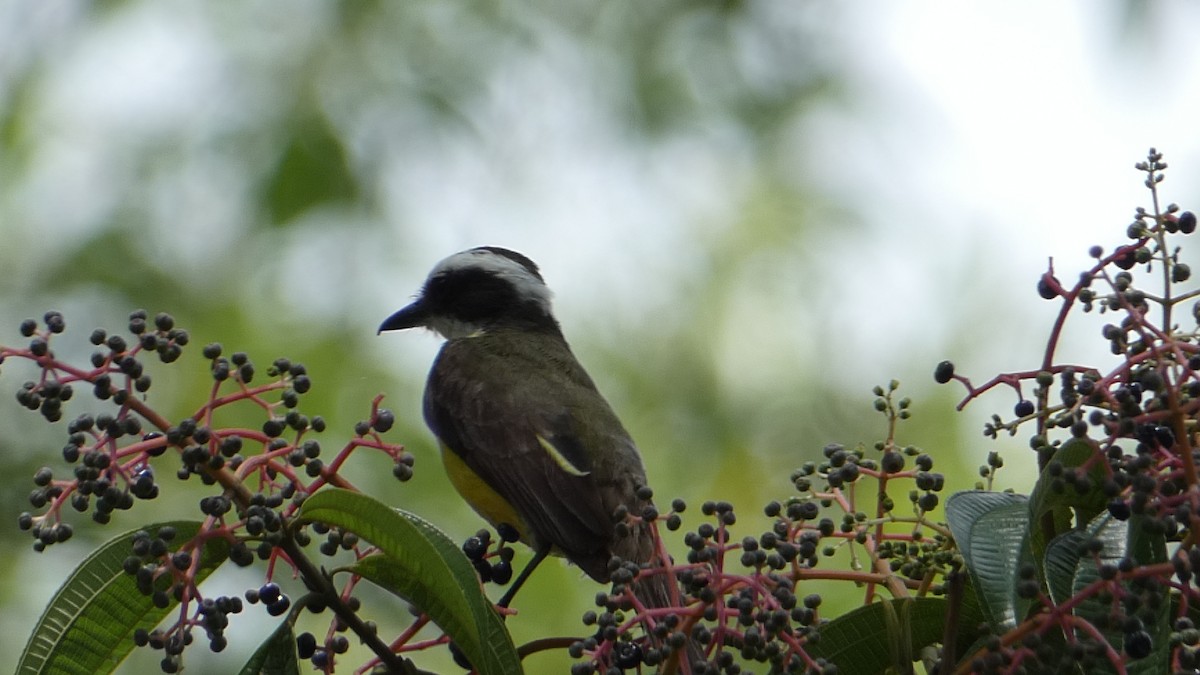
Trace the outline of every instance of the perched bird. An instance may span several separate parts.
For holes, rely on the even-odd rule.
[[[511,525],[536,554],[500,604],[505,604],[535,566],[549,553],[564,556],[598,582],[609,582],[613,557],[644,564],[653,561],[655,546],[644,523],[616,536],[614,514],[621,508],[638,515],[649,505],[644,466],[633,440],[569,347],[551,310],[551,294],[534,262],[520,253],[487,245],[451,255],[434,266],[415,301],[383,320],[379,332],[426,326],[446,338],[429,374],[424,396],[424,419],[439,441],[445,468],[454,487],[493,526]],[[661,574],[634,585],[635,594],[650,606],[666,606],[675,585]]]

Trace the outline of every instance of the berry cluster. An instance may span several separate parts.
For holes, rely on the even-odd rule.
[[[130,315],[128,327],[135,344],[131,347],[121,335],[110,336],[102,329],[94,330],[89,341],[101,349],[93,353],[91,363],[99,373],[93,378],[80,378],[69,370],[44,370],[41,381],[26,381],[16,395],[18,402],[26,408],[39,411],[48,422],[61,420],[63,403],[71,399],[73,392],[71,382],[83,379],[93,386],[93,394],[102,401],[116,396],[118,405],[134,391],[144,393],[151,387],[151,378],[144,373],[143,363],[138,357],[143,352],[155,353],[163,363],[171,363],[179,357],[189,338],[187,331],[175,328],[173,317],[164,313],[155,316],[153,331],[148,324],[146,311],[138,310]],[[26,351],[14,351],[14,355],[33,359],[43,366],[56,363],[50,347],[50,336],[62,333],[66,327],[65,319],[59,311],[45,312],[42,329],[33,318],[21,322],[19,329],[22,336],[30,340]],[[125,381],[125,387],[113,387],[113,377],[122,377]]]
[[[163,672],[176,672],[182,668],[182,654],[197,627],[203,629],[213,652],[225,649],[228,615],[243,611],[241,598],[205,597],[197,583],[224,559],[245,567],[260,559],[268,563],[268,582],[246,599],[262,603],[272,617],[292,611],[292,602],[270,579],[280,562],[312,577],[322,574],[304,550],[314,530],[329,536],[319,551],[330,556],[342,549],[360,558],[371,552],[350,533],[335,535],[322,526],[288,527],[305,497],[327,485],[353,488],[338,472],[353,450],[367,447],[390,455],[397,479],[411,478],[413,458],[400,446],[384,442],[379,435],[394,426],[394,415],[374,401],[370,418],[356,425],[356,435],[330,458],[314,435],[325,431],[325,420],[301,412],[300,399],[314,386],[305,365],[280,358],[271,363],[261,383],[254,362],[242,351],[226,355],[219,343],[202,348],[213,383],[194,414],[172,423],[152,407],[147,396],[152,384],[147,356],[167,365],[179,360],[190,339],[169,314],[131,313],[125,335],[98,329],[92,331],[90,367],[78,367],[56,358],[51,342],[67,329],[62,313],[48,311],[40,324],[32,319],[21,322],[20,334],[30,340],[25,348],[0,347],[0,363],[16,358],[33,362],[40,375],[24,383],[17,392],[18,403],[53,423],[61,420],[75,390],[84,387],[107,411],[81,413],[66,424],[67,440],[60,454],[69,467],[68,476],[46,466],[35,473],[29,501],[35,511],[19,514],[18,527],[33,534],[35,551],[72,538],[73,526],[65,520],[69,511],[90,512],[92,521],[106,525],[114,511],[134,509],[138,502],[157,499],[169,489],[162,476],[198,480],[215,491],[199,500],[199,530],[184,537],[168,526],[136,532],[123,567],[157,609],[181,605],[175,623],[159,630],[137,630],[135,644],[164,650]],[[315,611],[331,606],[349,616],[356,610],[348,588],[297,603]],[[314,665],[331,672],[334,654],[344,652],[348,639],[338,634],[309,653]],[[236,406],[260,409],[264,421],[257,429],[222,424],[224,411]],[[370,635],[380,652],[388,648]],[[342,631],[349,624],[337,619]]]
[[[325,671],[331,668],[334,654],[343,654],[349,650],[350,642],[344,635],[338,635],[326,642],[323,647],[319,645],[315,636],[311,633],[305,632],[297,636],[297,653],[300,659],[310,661],[315,669]]]
[[[739,520],[730,502],[705,501],[699,511],[706,520],[682,536],[688,550],[684,561],[672,561],[664,553],[662,569],[649,572],[672,574],[680,584],[681,598],[677,606],[651,609],[639,604],[629,584],[648,570],[625,562],[613,575],[613,592],[597,594],[597,610],[586,612],[582,621],[594,635],[573,643],[568,652],[579,660],[572,673],[617,673],[641,667],[655,668],[686,658],[692,673],[742,673],[747,663],[765,664],[772,672],[835,673],[837,667],[813,651],[822,625],[821,595],[808,586],[816,579],[841,579],[862,585],[868,603],[883,589],[893,597],[943,592],[941,579],[959,564],[950,551],[944,527],[929,520],[929,511],[937,507],[945,477],[932,471],[933,458],[914,447],[899,447],[895,441],[896,423],[909,417],[910,401],[894,397],[898,383],[876,389],[876,408],[888,419],[888,436],[871,449],[830,444],[823,449],[824,461],[806,463],[790,476],[797,495],[767,504],[763,512],[771,523],[766,531],[738,538],[732,533]],[[686,504],[677,498],[663,519],[652,507],[638,517],[628,516],[626,525],[649,523],[657,537],[659,521],[671,531],[680,530]],[[910,515],[899,514],[888,494],[889,485],[909,485]],[[823,569],[843,553],[851,557],[853,570]],[[872,479],[872,489],[859,490],[864,479]],[[905,470],[906,457],[912,457],[916,468]],[[841,512],[840,519],[829,515],[833,508]]]
[[[516,529],[502,523],[498,530],[498,541],[493,549],[492,544],[492,536],[490,530],[482,529],[463,543],[462,551],[471,562],[482,583],[494,583],[501,586],[508,584],[511,580],[514,572],[512,562],[515,552],[511,545],[519,539]]]
[[[175,602],[183,602],[189,596],[189,585],[194,579],[194,567],[198,562],[192,551],[182,548],[172,551],[172,541],[176,539],[176,528],[163,525],[152,535],[146,530],[137,531],[133,537],[132,554],[125,559],[123,565],[126,572],[135,578],[138,591],[152,598],[153,605],[163,610]],[[228,615],[242,612],[243,604],[239,597],[203,597],[197,604],[196,613],[188,619],[177,622],[165,630],[138,628],[132,636],[136,645],[164,651],[165,655],[160,664],[163,672],[172,673],[182,669],[182,652],[193,640],[193,630],[198,627],[204,631],[211,651],[222,652],[229,643],[224,633],[229,624]]]

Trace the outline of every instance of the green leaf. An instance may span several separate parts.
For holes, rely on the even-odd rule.
[[[1031,601],[1019,597],[1016,592],[1019,569],[1023,563],[1033,563],[1027,536],[1029,520],[1028,503],[1024,496],[1006,493],[975,491],[954,493],[946,502],[947,521],[965,561],[982,611],[990,625],[999,632],[1015,627],[1028,611]]]
[[[1063,603],[1075,593],[1075,576],[1082,555],[1081,548],[1091,538],[1084,530],[1071,530],[1052,540],[1047,547],[1044,565],[1044,571],[1048,589],[1051,597],[1055,603]]]
[[[887,629],[887,644],[889,648],[892,669],[898,669],[897,672],[907,672],[912,661],[912,647],[910,637],[912,633],[910,610],[912,606],[912,602],[903,602],[895,603],[885,602],[880,604]]]
[[[151,598],[138,591],[134,577],[123,572],[122,561],[130,555],[134,531],[129,531],[109,541],[91,554],[77,567],[51,600],[32,633],[18,664],[17,674],[93,675],[112,672],[134,647],[133,634],[137,628],[152,629],[178,605],[172,595],[170,606],[161,609],[154,606]],[[202,553],[196,581],[201,581],[228,558],[228,544],[224,540],[208,540]],[[172,551],[199,533],[201,523],[189,521],[174,521],[148,525],[140,529],[154,533],[166,525],[176,529]]]
[[[1099,451],[1094,441],[1073,437],[1056,450],[1051,459],[1065,469],[1076,469],[1092,461],[1087,471],[1090,488],[1081,494],[1073,485],[1067,484],[1064,490],[1058,491],[1053,487],[1062,478],[1057,478],[1048,471],[1042,472],[1031,494],[1030,501],[1031,526],[1030,533],[1030,544],[1035,562],[1040,565],[1045,558],[1047,544],[1058,536],[1072,528],[1072,515],[1076,525],[1081,527],[1106,510],[1108,500],[1100,487],[1106,478],[1104,461],[1093,461]]]
[[[897,664],[897,659],[904,660],[907,667],[911,661],[911,655],[919,652],[922,647],[940,642],[945,634],[945,623],[951,606],[945,598],[922,597],[891,600],[874,603],[854,610],[830,621],[819,628],[820,640],[804,644],[806,652],[814,658],[823,657],[836,664],[842,673],[880,673]],[[973,630],[979,623],[979,615],[968,612],[959,615],[960,634],[959,645],[969,644],[975,637]]]
[[[520,659],[501,618],[480,588],[474,569],[456,544],[438,529],[418,516],[398,510],[360,493],[337,489],[325,489],[307,499],[301,509],[300,518],[305,521],[319,521],[354,532],[380,549],[380,554],[363,559],[348,569],[415,604],[452,638],[480,674],[509,674],[522,672]]]
[[[296,643],[291,624],[285,620],[272,634],[267,640],[262,643],[240,672],[240,675],[299,675],[299,666]]]
[[[1150,516],[1136,515],[1125,521],[1118,520],[1104,512],[1087,525],[1087,538],[1097,538],[1104,544],[1096,559],[1089,556],[1082,557],[1077,564],[1073,584],[1074,592],[1081,592],[1099,580],[1099,565],[1104,564],[1118,565],[1121,560],[1128,557],[1138,566],[1162,563],[1167,561],[1165,537],[1160,529],[1147,522]],[[1125,663],[1125,671],[1132,675],[1150,675],[1169,672],[1170,643],[1170,605],[1166,587],[1161,584],[1151,587],[1120,582],[1126,592],[1146,596],[1153,594],[1158,596],[1158,603],[1142,601],[1143,610],[1135,615],[1142,620],[1153,642],[1151,653],[1143,659],[1129,660]],[[1101,626],[1107,625],[1113,604],[1093,594],[1076,606],[1075,614]],[[1120,630],[1109,629],[1102,631],[1115,650],[1121,651],[1125,636]],[[1089,668],[1090,672],[1113,673],[1117,670],[1106,659]]]

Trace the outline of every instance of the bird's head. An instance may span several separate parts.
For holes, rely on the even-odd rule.
[[[561,333],[551,310],[551,294],[534,262],[522,254],[501,247],[483,246],[456,253],[439,262],[430,273],[417,297],[412,303],[388,317],[379,327],[379,332],[419,327],[430,328],[448,339],[465,337],[497,328],[508,328]]]

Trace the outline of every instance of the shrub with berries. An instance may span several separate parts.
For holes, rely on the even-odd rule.
[[[979,385],[956,373],[952,362],[941,362],[934,371],[938,383],[960,382],[968,391],[959,408],[994,390],[1008,389],[1017,397],[1011,416],[995,415],[983,430],[988,437],[1026,433],[1040,474],[1028,497],[977,505],[970,519],[1004,532],[999,546],[1012,556],[998,579],[989,579],[959,539],[976,590],[996,597],[987,608],[989,637],[961,660],[956,672],[1098,672],[1193,673],[1200,665],[1196,606],[1200,595],[1193,583],[1193,570],[1200,560],[1193,529],[1200,507],[1196,444],[1200,427],[1200,291],[1187,287],[1191,269],[1181,258],[1180,237],[1196,231],[1196,214],[1160,202],[1159,188],[1167,165],[1153,148],[1137,167],[1151,196],[1151,208],[1138,208],[1126,230],[1127,242],[1108,252],[1098,244],[1088,251],[1096,263],[1065,285],[1050,267],[1036,283],[1039,296],[1060,305],[1039,365],[1027,370],[1003,373]],[[1066,319],[1080,313],[1098,316],[1097,333],[1114,357],[1108,365],[1077,363],[1058,354]]]
[[[78,387],[109,408],[105,413],[81,413],[66,424],[67,438],[61,453],[66,472],[46,467],[35,472],[29,502],[35,511],[19,514],[16,524],[32,536],[38,552],[72,537],[71,512],[87,513],[95,523],[108,524],[114,511],[136,509],[139,503],[168,497],[172,481],[199,480],[211,493],[199,500],[198,521],[154,523],[149,509],[145,527],[116,537],[81,566],[48,608],[21,661],[22,672],[100,672],[120,659],[78,652],[72,645],[99,640],[122,655],[120,644],[162,650],[162,672],[180,671],[184,649],[201,634],[214,652],[226,648],[228,615],[245,611],[241,597],[208,596],[199,585],[219,564],[265,565],[267,581],[245,600],[263,605],[270,616],[284,616],[293,603],[270,579],[281,573],[302,575],[309,590],[303,605],[332,609],[338,624],[315,650],[330,672],[347,628],[358,627],[384,663],[400,663],[391,648],[370,632],[353,608],[355,577],[337,588],[306,549],[314,534],[334,536],[334,530],[319,523],[302,523],[304,499],[325,488],[354,489],[338,469],[360,450],[381,452],[392,458],[396,477],[404,481],[412,475],[413,456],[380,436],[394,425],[394,416],[376,399],[354,435],[331,454],[317,437],[327,430],[322,416],[303,413],[300,399],[314,386],[303,364],[277,358],[261,375],[248,355],[210,343],[199,350],[213,382],[193,414],[177,421],[164,418],[150,403],[151,379],[144,366],[149,358],[168,365],[181,359],[190,337],[166,312],[154,316],[140,310],[130,314],[126,335],[95,329],[88,338],[96,348],[87,367],[76,366],[57,359],[52,346],[67,327],[62,313],[48,311],[41,322],[24,320],[18,330],[29,342],[25,348],[0,347],[0,360],[18,358],[34,362],[39,374],[19,387],[16,401],[55,424]],[[329,556],[343,549],[362,559],[376,550],[347,532],[333,550],[321,544],[318,551]],[[258,427],[236,427],[223,422],[233,408],[256,408],[262,421]],[[76,621],[64,626],[56,620],[61,612],[77,615]],[[165,627],[157,626],[168,613],[176,619]],[[143,599],[121,603],[130,591]],[[93,596],[81,604],[80,594]]]
[[[1039,477],[1025,494],[991,490],[1004,458],[990,451],[975,490],[947,495],[932,452],[902,443],[899,431],[912,409],[894,381],[873,391],[885,433],[875,443],[825,445],[819,458],[792,470],[785,494],[748,519],[723,500],[704,501],[694,522],[684,499],[613,515],[616,536],[647,528],[657,542],[657,559],[642,565],[614,558],[609,565],[612,587],[597,593],[576,627],[517,649],[505,626],[511,592],[496,606],[482,592],[485,584],[508,585],[514,579],[515,531],[480,531],[459,546],[421,517],[362,494],[341,471],[361,451],[384,453],[401,482],[413,477],[413,457],[385,438],[396,418],[376,397],[351,437],[330,442],[324,420],[301,406],[314,384],[304,365],[280,358],[260,373],[249,356],[210,343],[189,360],[189,335],[167,314],[132,313],[125,332],[92,331],[90,363],[81,367],[59,359],[53,351],[68,323],[58,311],[20,323],[24,347],[0,347],[0,363],[27,360],[38,374],[17,388],[17,403],[66,429],[60,460],[35,472],[28,510],[16,519],[39,553],[72,537],[75,517],[108,524],[116,510],[144,512],[142,527],[115,536],[84,560],[47,607],[21,658],[20,672],[111,672],[134,647],[157,651],[163,673],[180,672],[197,637],[215,653],[227,649],[230,616],[260,611],[278,624],[242,672],[345,671],[415,673],[423,650],[449,650],[461,667],[481,673],[520,673],[522,657],[539,650],[562,649],[575,661],[571,673],[870,673],[923,671],[929,673],[1185,673],[1200,669],[1200,592],[1193,584],[1200,558],[1192,527],[1200,516],[1196,448],[1200,426],[1200,290],[1191,289],[1177,239],[1196,230],[1195,214],[1158,201],[1165,163],[1155,150],[1139,165],[1153,204],[1136,212],[1125,242],[1110,252],[1093,246],[1094,264],[1067,285],[1050,269],[1035,283],[1038,296],[1061,305],[1039,365],[975,384],[946,360],[934,367],[934,380],[966,387],[960,408],[998,389],[1015,394],[1011,415],[995,415],[983,430],[990,438],[1026,432]],[[212,379],[187,418],[167,419],[152,406],[149,361],[208,369]],[[1077,313],[1102,316],[1098,331],[1114,357],[1106,366],[1079,364],[1058,354],[1066,318]],[[413,620],[399,635],[384,636],[362,607],[365,589],[399,596],[413,605]],[[142,502],[173,498],[177,481],[199,482],[207,490],[193,519],[158,523]],[[202,582],[224,564],[262,568],[262,581],[236,596],[210,595]],[[822,605],[832,585],[858,590],[861,607],[839,616]],[[670,602],[648,606],[632,591],[659,575]],[[318,633],[295,630],[298,615],[329,612],[328,629]],[[68,414],[68,408],[89,395],[104,411]],[[366,662],[343,662],[354,641],[373,653]],[[304,590],[289,594],[279,582],[298,576]],[[246,410],[256,411],[258,423],[241,427]],[[670,537],[683,545],[673,557],[663,540]]]

